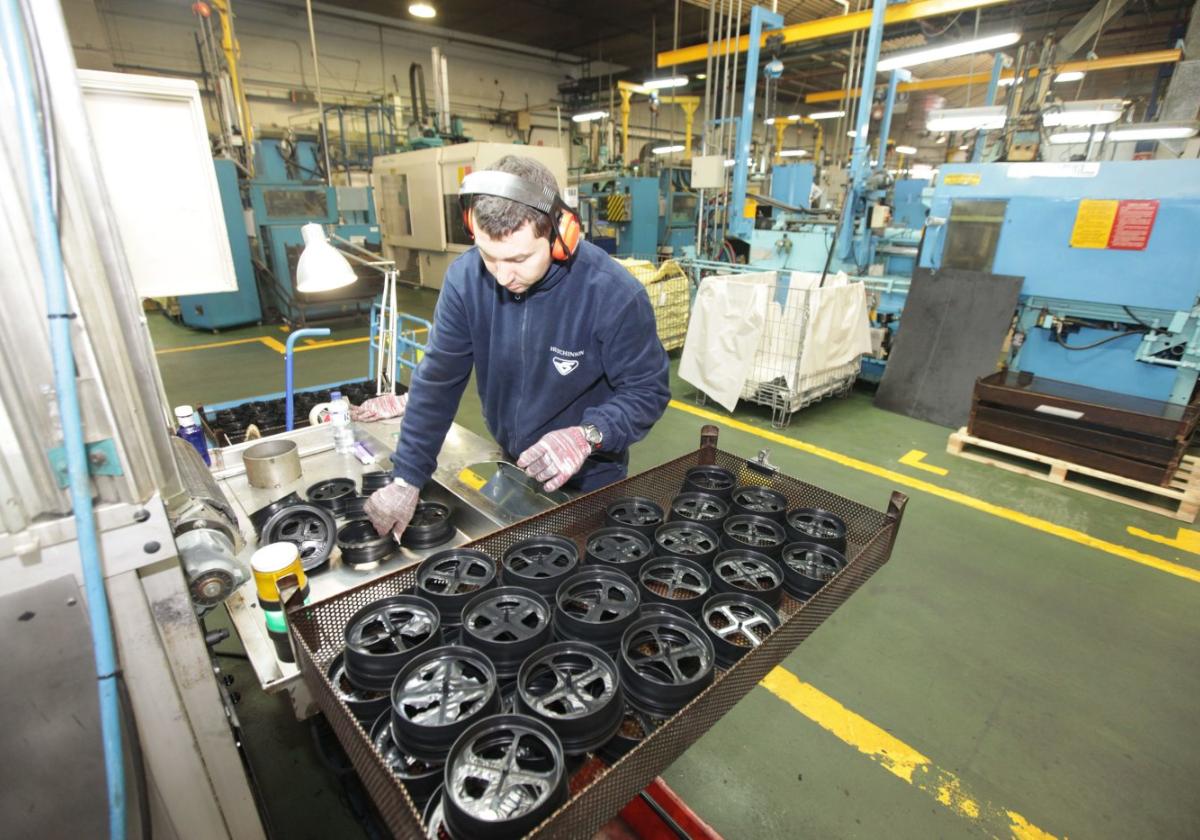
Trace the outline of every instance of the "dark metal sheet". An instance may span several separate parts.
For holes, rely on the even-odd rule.
[[[64,576],[0,598],[0,661],[4,666],[0,685],[0,757],[0,835],[17,838],[107,837],[106,790],[100,733],[97,683],[94,668],[90,633],[84,601],[73,576]]]
[[[874,404],[886,409],[954,428],[964,426],[968,419],[976,380],[996,370],[1005,336],[1011,324],[1023,278],[956,269],[931,270],[919,267],[914,273],[898,331]]]

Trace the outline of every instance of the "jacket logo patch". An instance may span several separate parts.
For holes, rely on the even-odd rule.
[[[553,363],[560,375],[565,376],[574,371],[579,365],[579,360],[570,360],[557,357],[553,357]]]

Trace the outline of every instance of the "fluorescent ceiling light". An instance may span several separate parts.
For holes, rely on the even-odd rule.
[[[602,119],[608,116],[608,112],[603,110],[584,112],[572,116],[572,121],[579,123],[587,122]]]
[[[316,223],[308,223],[301,227],[302,238],[305,244],[297,265],[296,274],[296,291],[304,293],[325,291],[344,287],[354,283],[357,277],[345,256],[328,242],[323,227]]]
[[[764,120],[764,124],[767,125],[774,125],[776,121],[776,118],[772,117]]]
[[[925,48],[897,55],[888,56],[878,62],[877,71],[882,72],[970,54],[1003,48],[1019,41],[1021,36],[1019,32],[1009,32],[996,35]]]
[[[424,2],[416,2],[408,4],[408,12],[415,17],[426,19],[436,18],[437,12],[436,8],[432,4]]]
[[[958,150],[961,151],[968,151],[970,148],[969,144],[964,144],[959,146],[958,145]]]
[[[1200,124],[1194,121],[1181,121],[1165,122],[1135,123],[1115,125],[1109,130],[1108,137],[1109,142],[1125,142],[1130,141],[1153,140],[1187,139],[1195,136],[1200,128]]]
[[[937,138],[935,142],[938,144],[946,144],[946,135],[941,133]]]
[[[781,151],[778,153],[780,157],[801,157],[807,155],[809,151],[802,149],[790,149]]]
[[[843,110],[836,110],[834,111],[822,111],[809,114],[809,118],[814,120],[837,119],[845,116],[846,112]]]
[[[1054,79],[1054,83],[1065,83],[1083,80],[1085,73],[1082,71],[1064,71],[1056,75]]]
[[[1042,115],[1043,124],[1048,127],[1063,126],[1086,126],[1112,123],[1118,120],[1124,110],[1124,103],[1117,99],[1097,100],[1069,102],[1051,106]]]
[[[788,115],[787,119],[794,122],[802,120],[802,115],[798,114],[791,114],[793,115]]]
[[[684,145],[668,145],[666,146],[656,147],[652,149],[652,153],[660,155],[681,152],[685,149]]]
[[[975,129],[982,130],[991,130],[1001,128],[1005,124],[1006,110],[1005,105],[950,109],[935,109],[930,112],[927,122],[927,130],[935,132],[963,131]]]
[[[851,129],[847,131],[847,136],[852,138],[856,138],[857,134],[857,133],[855,129]]]
[[[733,167],[737,162],[733,159],[727,159],[723,162],[725,167]]]
[[[697,73],[694,78],[698,80],[705,80],[708,76],[704,73]]]
[[[899,154],[908,155],[914,155],[918,151],[916,147],[908,145],[899,145],[895,147],[895,151]]]
[[[1050,136],[1049,141],[1053,145],[1076,144],[1082,144],[1087,142],[1092,135],[1090,131],[1074,131],[1070,132],[1061,132]],[[1097,141],[1104,139],[1104,131],[1098,131],[1095,136]]]
[[[644,81],[642,87],[652,90],[679,87],[688,84],[688,78],[686,75],[660,79],[652,79]]]

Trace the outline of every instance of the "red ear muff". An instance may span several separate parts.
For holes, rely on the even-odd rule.
[[[474,233],[471,221],[471,208],[469,203],[465,203],[462,207],[462,221],[465,231],[470,238],[474,241]]]
[[[551,255],[554,260],[561,261],[568,261],[577,248],[581,234],[580,222],[577,216],[570,210],[563,210],[560,214],[557,235],[552,243]]]

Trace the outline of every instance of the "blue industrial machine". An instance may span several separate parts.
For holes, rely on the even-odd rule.
[[[772,167],[771,172],[770,197],[776,201],[796,207],[809,208],[811,204],[811,193],[815,176],[815,165],[811,163],[792,163],[790,164],[778,164]]]
[[[897,179],[892,188],[892,219],[895,226],[919,231],[924,225],[929,209],[924,193],[930,186],[930,179],[904,178]]]
[[[1010,369],[1113,392],[1179,404],[1190,402],[1200,367],[1200,267],[1191,238],[1200,230],[1200,160],[1150,160],[1146,161],[1092,163],[947,164],[942,167],[932,198],[929,228],[919,264],[925,268],[956,267],[1024,277],[1015,338],[1008,362]]]
[[[299,293],[295,287],[295,269],[303,248],[301,226],[312,221],[328,226],[333,235],[370,250],[379,250],[382,243],[370,187],[328,187],[322,179],[319,145],[314,140],[285,138],[256,140],[256,176],[246,186],[257,229],[259,256],[268,281],[265,285],[266,300],[288,323],[303,324],[309,320],[368,313],[373,299],[380,291],[381,276],[369,269],[360,271],[358,281],[347,288],[312,294]]]
[[[619,256],[652,259],[656,258],[659,230],[659,179],[654,177],[608,175],[593,178],[584,174],[579,183],[579,204],[585,236],[608,252]]]
[[[262,312],[243,208],[236,164],[232,160],[216,159],[214,165],[225,222],[229,238],[238,288],[232,292],[180,296],[178,300],[181,320],[190,327],[215,331],[235,326],[262,321]]]
[[[691,169],[682,167],[664,167],[659,173],[659,187],[660,204],[658,216],[657,244],[660,252],[676,258],[693,255],[695,251],[697,220],[699,209],[699,195],[691,189]]]

